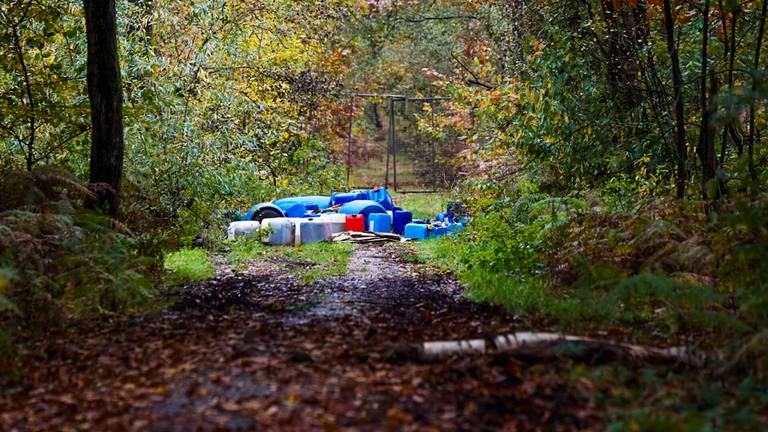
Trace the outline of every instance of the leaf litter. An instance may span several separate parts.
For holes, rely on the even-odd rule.
[[[601,413],[581,383],[562,379],[570,367],[568,361],[529,362],[509,356],[457,356],[426,362],[404,355],[404,348],[424,341],[487,337],[515,330],[520,322],[496,307],[465,301],[462,286],[449,275],[427,267],[407,262],[408,249],[400,244],[359,247],[353,250],[347,275],[322,278],[307,286],[281,262],[255,263],[244,271],[233,270],[220,260],[215,278],[183,288],[171,307],[159,314],[116,319],[108,323],[78,323],[65,335],[52,335],[33,344],[23,355],[23,382],[0,397],[0,430],[148,430],[171,431],[208,430],[569,430],[594,428],[601,424]]]

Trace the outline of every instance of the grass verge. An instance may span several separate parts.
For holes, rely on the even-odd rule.
[[[470,266],[462,256],[468,252],[461,236],[443,236],[412,244],[415,252],[410,259],[415,262],[433,265],[453,273],[468,287],[466,297],[473,301],[490,303],[502,306],[515,313],[549,316],[568,317],[578,316],[577,305],[550,296],[546,291],[544,281],[534,277],[513,277],[509,275],[491,272],[483,268]]]
[[[207,252],[202,249],[183,249],[165,256],[164,267],[171,275],[172,281],[178,284],[182,284],[205,280],[211,278],[215,273],[214,266]]]

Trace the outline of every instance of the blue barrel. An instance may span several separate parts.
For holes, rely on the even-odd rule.
[[[293,218],[299,218],[307,213],[307,208],[302,204],[297,202],[283,209],[286,217]]]
[[[331,197],[331,204],[332,206],[349,203],[349,202],[361,200],[369,200],[369,195],[367,191],[352,191],[354,192],[342,193],[334,193]]]
[[[433,230],[432,235],[436,236],[437,237],[446,235],[450,232],[448,227],[447,226],[444,226],[440,227],[435,227]]]
[[[260,203],[250,208],[242,220],[260,220],[266,218],[284,217],[285,215],[283,211],[280,207],[276,206],[271,203]]]
[[[450,224],[454,223],[454,217],[453,213],[447,212],[443,212],[445,213],[441,213],[436,216],[435,220],[441,222],[447,222]]]
[[[273,201],[272,203],[282,209],[289,207],[294,204],[299,203],[306,207],[311,206],[316,206],[320,209],[326,209],[331,207],[331,198],[327,196],[302,196],[300,197],[293,197],[285,198]]]
[[[410,239],[421,240],[426,240],[429,236],[429,228],[427,224],[422,224],[408,223],[404,228],[404,237]]]
[[[393,228],[394,232],[400,235],[404,235],[405,226],[413,221],[412,213],[409,211],[394,210],[393,215]]]
[[[388,192],[386,187],[377,187],[368,191],[369,199],[377,202],[388,211],[394,210],[395,208],[392,198]]]
[[[349,215],[363,215],[365,219],[365,227],[369,227],[369,215],[381,213],[386,215],[386,210],[379,204],[373,201],[367,200],[357,200],[345,204],[339,209],[339,213]]]
[[[384,233],[388,233],[392,231],[392,225],[390,217],[387,213],[382,214],[378,213],[374,213],[369,216],[369,221],[368,230],[372,232]]]

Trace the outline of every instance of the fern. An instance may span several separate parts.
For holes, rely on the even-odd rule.
[[[691,285],[680,282],[666,275],[657,273],[648,273],[630,277],[623,280],[616,285],[606,299],[608,305],[629,304],[643,302],[659,301],[679,309],[688,308],[694,309],[719,304],[723,299],[722,295],[717,294],[713,289]]]
[[[47,326],[56,322],[44,322],[59,316],[66,311],[89,314],[104,311],[128,311],[152,297],[153,286],[148,269],[154,264],[134,254],[134,243],[128,230],[109,218],[79,209],[83,200],[93,196],[89,189],[68,175],[48,170],[41,170],[28,173],[9,173],[0,180],[0,193],[5,194],[0,208],[0,268],[11,269],[13,284],[0,292],[0,313],[14,313],[29,320],[23,324]]]
[[[615,266],[607,263],[592,264],[585,256],[578,256],[574,257],[575,267],[580,276],[576,283],[576,287],[583,291],[588,290],[588,291],[599,290],[605,292],[612,288],[626,277],[626,273],[622,270]]]

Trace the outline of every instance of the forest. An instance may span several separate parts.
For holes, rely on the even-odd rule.
[[[768,422],[768,105],[767,0],[4,0],[0,5],[0,430],[495,430],[724,431],[763,430]],[[257,205],[295,196],[329,196],[333,205],[338,193],[378,193],[391,194],[393,213],[407,209],[434,237],[418,242],[390,233],[370,244],[348,235],[315,244],[271,246],[262,237],[275,234],[262,220],[256,236],[227,237],[231,221],[248,221]],[[437,237],[436,232],[454,211],[462,213],[461,230]]]

